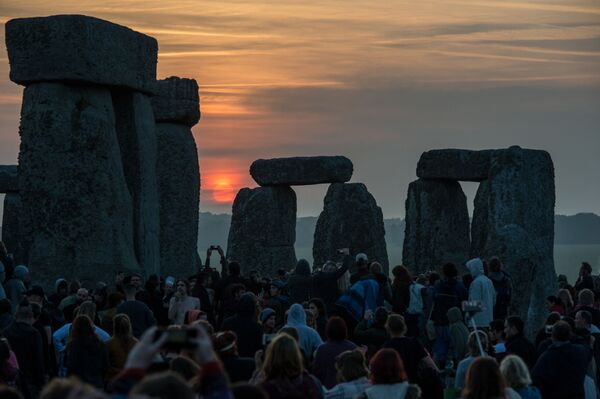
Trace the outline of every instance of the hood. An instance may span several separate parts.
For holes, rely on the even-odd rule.
[[[473,278],[475,278],[480,275],[484,275],[484,269],[482,260],[479,258],[475,258],[470,260],[466,263],[466,265],[469,271]]]
[[[265,308],[261,311],[260,316],[261,323],[265,323],[266,320],[273,315],[277,314],[276,313],[274,309],[270,308],[266,307],[268,308]]]
[[[238,316],[254,317],[257,307],[257,301],[255,296],[251,293],[247,293],[242,295],[239,301],[238,306],[237,312]]]
[[[295,270],[295,274],[302,275],[310,275],[311,273],[310,266],[307,260],[305,259],[299,259],[297,263]]]
[[[462,314],[459,308],[457,307],[453,307],[449,309],[448,310],[446,315],[450,323],[455,323],[461,320],[462,320]]]
[[[287,320],[287,324],[291,326],[295,326],[306,325],[306,314],[304,309],[301,304],[296,303],[291,306],[289,311]]]
[[[67,282],[67,280],[63,278],[60,278],[56,280],[54,286],[54,292],[58,292],[58,288],[61,283],[63,282]]]
[[[23,265],[19,265],[14,269],[14,273],[15,277],[21,280],[24,280],[26,275],[30,272],[29,271],[27,267]]]

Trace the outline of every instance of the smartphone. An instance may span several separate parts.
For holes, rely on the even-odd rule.
[[[177,350],[194,348],[195,346],[194,340],[197,338],[197,329],[191,329],[185,328],[183,329],[177,329],[167,330],[161,329],[157,330],[154,337],[154,341],[156,341],[164,334],[169,334],[165,342],[162,347],[169,350]]]
[[[171,287],[173,287],[175,283],[175,278],[172,276],[168,276],[165,280],[165,285]]]

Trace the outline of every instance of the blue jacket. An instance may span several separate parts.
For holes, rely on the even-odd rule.
[[[355,283],[346,294],[343,295],[335,304],[345,309],[349,315],[353,317],[356,321],[360,321],[363,317],[367,309],[374,310],[377,308],[377,300],[379,292],[379,285],[375,279],[365,279]]]
[[[299,344],[300,348],[309,359],[311,358],[314,352],[323,342],[317,331],[311,328],[306,325],[306,314],[302,305],[296,303],[291,306],[288,314],[286,327],[292,327],[297,330],[299,337]]]

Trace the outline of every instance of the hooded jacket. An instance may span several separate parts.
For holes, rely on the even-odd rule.
[[[467,342],[469,334],[468,328],[467,328],[462,319],[463,318],[462,313],[458,307],[452,307],[447,312],[447,317],[449,321],[450,346],[449,349],[448,356],[458,362],[463,359],[468,355],[468,351]]]
[[[473,280],[469,288],[469,301],[481,301],[483,306],[483,310],[472,317],[478,327],[489,327],[490,322],[493,320],[493,311],[496,300],[496,293],[492,282],[484,273],[483,261],[479,258],[474,258],[467,262],[466,265],[473,279]]]
[[[297,263],[294,273],[290,277],[287,284],[291,302],[296,303],[301,303],[307,301],[311,298],[312,279],[310,267],[308,261],[304,259],[300,259]]]
[[[290,308],[288,315],[286,327],[292,327],[297,330],[299,337],[299,344],[300,348],[308,358],[312,358],[314,352],[323,342],[317,331],[311,328],[306,325],[306,314],[302,305],[295,303]]]

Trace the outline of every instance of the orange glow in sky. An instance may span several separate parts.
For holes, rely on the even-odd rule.
[[[231,212],[231,204],[239,188],[256,186],[247,170],[255,158],[309,155],[347,155],[354,163],[353,182],[364,182],[376,198],[386,217],[403,216],[407,185],[416,178],[415,167],[421,152],[434,148],[496,148],[517,145],[548,150],[555,160],[557,181],[557,213],[600,212],[600,185],[588,184],[599,179],[600,119],[597,106],[600,96],[600,3],[596,0],[282,0],[4,0],[0,2],[0,23],[13,18],[62,14],[86,14],[121,24],[156,38],[159,44],[157,78],[177,76],[197,79],[200,89],[202,120],[193,128],[201,170],[201,211]],[[10,82],[7,53],[0,50],[0,164],[16,163],[19,149],[18,126],[22,87]],[[317,215],[322,208],[323,192],[298,191],[298,215]],[[0,29],[0,42],[4,43],[4,29]]]

